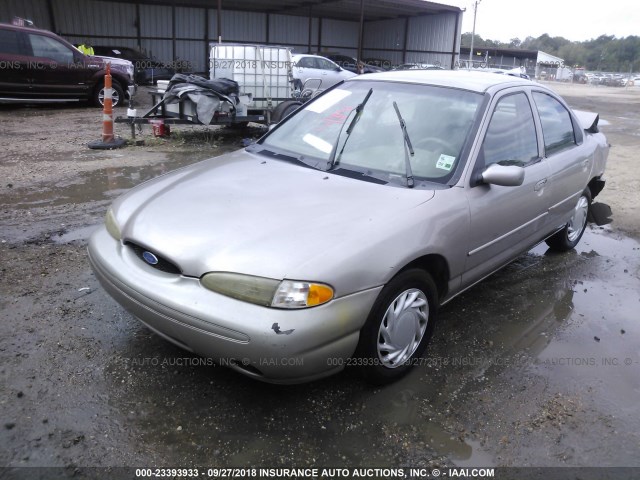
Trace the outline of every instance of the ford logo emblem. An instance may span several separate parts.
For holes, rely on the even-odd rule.
[[[152,253],[148,251],[144,251],[142,255],[143,259],[150,265],[154,265],[158,264],[159,261],[157,257]]]

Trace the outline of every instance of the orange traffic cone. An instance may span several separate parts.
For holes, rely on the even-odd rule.
[[[106,71],[104,85],[103,112],[103,123],[102,140],[94,141],[89,143],[88,147],[92,149],[113,149],[123,147],[126,143],[124,139],[114,137],[113,128],[112,82],[110,63],[106,63]]]

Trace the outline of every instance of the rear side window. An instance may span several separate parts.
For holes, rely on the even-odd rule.
[[[0,29],[0,53],[16,55],[24,54],[21,51],[19,41],[19,32],[12,30],[8,30]]]
[[[534,91],[533,95],[540,117],[543,133],[546,154],[547,156],[575,145],[576,144],[573,125],[569,113],[563,105],[554,98],[546,94]]]
[[[304,57],[300,58],[295,66],[303,68],[318,68],[316,64],[315,59],[312,57]]]
[[[32,48],[33,56],[36,57],[46,58],[54,61],[61,65],[70,65],[74,59],[72,51],[67,47],[58,41],[48,36],[33,34],[27,34]]]
[[[506,96],[499,100],[491,119],[483,144],[484,165],[488,166],[492,164],[524,166],[530,162],[539,158],[536,131],[531,106],[525,93],[518,93]]]

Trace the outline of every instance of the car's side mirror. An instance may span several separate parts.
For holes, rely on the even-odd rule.
[[[519,186],[523,183],[525,175],[525,171],[523,167],[515,166],[505,166],[496,164],[492,164],[481,173],[481,178],[483,183],[504,186]]]

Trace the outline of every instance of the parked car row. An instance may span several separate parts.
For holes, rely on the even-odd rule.
[[[355,73],[377,73],[385,70],[378,66],[366,63],[364,60],[362,63],[362,71],[360,72],[358,70],[358,61],[354,58],[349,56],[336,54],[329,54],[324,56],[332,61],[345,70]]]
[[[613,86],[617,87],[632,86],[640,77],[635,75],[631,76],[628,74],[612,73],[589,72],[585,74],[589,84],[596,85]]]

